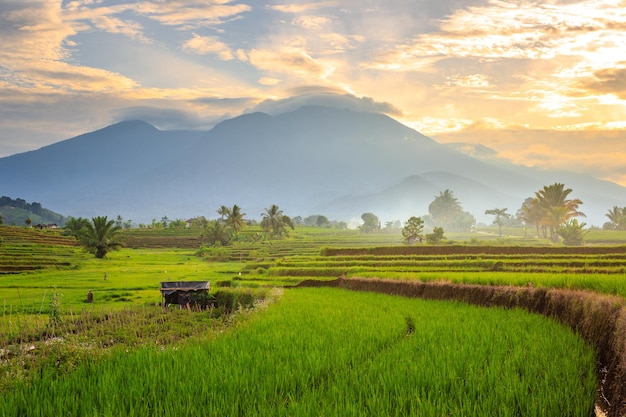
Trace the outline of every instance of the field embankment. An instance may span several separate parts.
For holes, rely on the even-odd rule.
[[[339,278],[332,281],[306,280],[298,285],[303,287],[320,286],[335,287],[359,291],[369,291],[387,294],[436,300],[455,300],[482,306],[497,306],[513,308],[520,308],[552,318],[570,327],[596,348],[598,357],[601,382],[598,401],[607,411],[608,416],[626,416],[626,304],[623,298],[583,291],[544,288],[458,284],[443,282],[424,282],[350,278],[352,279]]]
[[[331,248],[327,247],[322,249],[322,254],[326,256],[358,256],[369,255],[384,256],[429,255],[522,255],[526,254],[539,255],[594,255],[619,254],[626,255],[626,245],[610,246],[518,246],[454,245],[421,245],[405,246],[361,247],[356,248],[342,247]]]

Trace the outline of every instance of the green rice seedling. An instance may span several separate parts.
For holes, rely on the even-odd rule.
[[[0,400],[0,415],[144,416],[209,415],[282,416],[462,416],[509,415],[540,416],[553,415],[588,416],[592,413],[596,387],[593,351],[568,329],[546,319],[518,310],[485,309],[451,302],[437,302],[331,289],[302,289],[286,290],[281,301],[260,312],[249,315],[229,332],[196,339],[195,343],[165,348],[143,347],[135,351],[113,350],[108,357],[86,362],[60,378],[53,369],[44,369],[32,384],[20,384]]]

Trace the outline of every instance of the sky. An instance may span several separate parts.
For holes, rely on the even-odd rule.
[[[470,0],[323,0],[319,1],[195,0],[0,0],[0,157],[31,150],[124,120],[142,119],[161,129],[208,129],[223,120],[251,111],[282,112],[304,103],[327,104],[384,113],[438,141],[485,145],[500,158],[530,166],[576,170],[626,185],[626,0],[560,0],[540,1]]]

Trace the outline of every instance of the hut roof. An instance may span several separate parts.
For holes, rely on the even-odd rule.
[[[161,282],[161,286],[160,290],[163,295],[169,295],[176,292],[181,291],[200,291],[209,290],[210,286],[209,281],[178,281],[174,282]]]

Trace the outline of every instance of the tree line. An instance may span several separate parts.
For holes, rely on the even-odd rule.
[[[25,200],[20,198],[14,199],[10,197],[6,196],[2,196],[0,199],[0,207],[5,206],[9,207],[13,207],[23,209],[31,212],[37,215],[43,215],[43,208],[41,204],[37,202],[29,203]]]
[[[545,186],[536,192],[534,196],[526,199],[517,213],[517,219],[528,227],[535,227],[538,236],[557,242],[561,240],[568,245],[579,245],[583,243],[585,222],[579,223],[576,217],[587,217],[578,207],[584,203],[579,199],[569,197],[573,190],[569,188],[565,188],[564,184],[556,183]],[[458,200],[450,190],[446,189],[440,193],[428,207],[429,215],[424,218],[418,217],[410,217],[402,231],[403,238],[406,243],[411,244],[424,241],[431,243],[435,240],[443,241],[443,228],[452,231],[469,231],[475,224],[475,220],[471,214],[464,211]],[[485,214],[495,216],[494,223],[499,227],[499,236],[502,236],[502,228],[506,221],[512,217],[507,208],[494,208],[486,210]],[[615,207],[607,215],[617,231],[619,227],[626,227],[626,209]],[[433,234],[427,235],[423,233],[425,224],[430,222],[433,226]]]
[[[116,219],[110,219],[106,216],[97,216],[90,220],[82,218],[69,218],[63,231],[67,235],[75,236],[79,244],[98,258],[103,258],[111,251],[119,249],[122,245],[122,238],[120,231],[127,225],[119,215]],[[222,206],[216,211],[221,217],[215,220],[207,220],[203,217],[194,219],[196,226],[202,227],[201,240],[203,245],[218,246],[226,246],[241,239],[241,231],[251,223],[245,219],[246,215],[236,203],[233,207]],[[260,225],[267,238],[274,239],[280,239],[289,236],[289,229],[294,229],[293,221],[277,205],[273,204],[262,213]],[[168,220],[165,216],[160,224],[168,227]],[[257,239],[258,235],[252,235],[253,239]]]
[[[498,227],[500,237],[504,224],[514,218],[527,227],[535,228],[537,236],[570,245],[581,245],[584,239],[586,222],[578,222],[577,217],[587,217],[579,208],[584,203],[578,198],[568,198],[573,191],[560,183],[553,183],[535,192],[534,196],[527,198],[514,216],[508,212],[508,208],[495,208],[486,210],[485,214],[494,216],[494,222]],[[223,205],[216,210],[220,218],[208,220],[202,216],[187,221],[179,220],[170,221],[166,216],[159,221],[153,220],[152,227],[186,227],[190,226],[202,228],[201,236],[202,244],[212,246],[227,246],[235,242],[250,239],[256,240],[265,238],[276,239],[287,237],[296,224],[310,226],[347,228],[345,222],[332,222],[322,215],[290,218],[275,204],[265,209],[261,216],[260,226],[264,234],[242,234],[243,229],[257,222],[246,219],[241,207],[235,204],[231,207]],[[438,244],[446,240],[443,231],[471,231],[476,223],[474,216],[463,210],[462,205],[451,190],[447,189],[440,192],[429,205],[427,215],[410,217],[401,229],[402,239],[407,244],[421,243]],[[105,256],[107,252],[122,246],[117,233],[121,229],[130,227],[130,221],[124,222],[120,215],[113,221],[104,216],[91,219],[70,218],[65,225],[66,234],[74,235],[83,246],[100,258]],[[613,206],[606,215],[609,220],[602,228],[609,230],[626,230],[626,207]],[[361,215],[363,223],[359,228],[366,233],[383,230],[380,219],[373,213],[368,212]],[[385,228],[390,229],[400,226],[399,222],[387,222]],[[432,229],[431,233],[424,233],[426,225]]]

